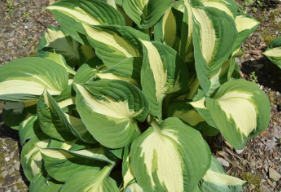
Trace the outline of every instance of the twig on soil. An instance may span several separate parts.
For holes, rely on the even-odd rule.
[[[226,147],[225,150],[227,150],[229,153],[233,159],[234,160],[236,161],[237,160],[233,154],[234,153],[230,153],[229,151],[231,150],[228,150]]]
[[[274,91],[270,94],[270,98],[272,98],[276,91]]]
[[[46,14],[50,15],[48,16],[54,16],[52,14],[47,11]]]
[[[264,165],[263,165],[256,167],[256,169],[260,169],[263,168]]]
[[[263,141],[260,137],[259,140],[265,145],[266,145],[265,141]]]
[[[20,33],[21,35],[25,35],[25,33],[20,30],[16,30],[16,32]]]
[[[255,55],[261,55],[262,53],[262,51],[260,50],[250,50],[245,53],[249,53]]]
[[[261,170],[264,176],[266,175],[265,171],[262,169]]]
[[[257,50],[261,50],[264,46],[265,48],[265,44],[260,45],[257,49]]]
[[[272,119],[280,123],[281,123],[281,120],[275,117],[272,118]]]
[[[234,156],[242,161],[246,161],[248,164],[250,163],[246,160],[235,154],[229,150],[230,149],[225,148],[227,152],[231,154],[233,156]]]
[[[232,167],[225,173],[229,174],[232,169]]]
[[[47,28],[47,25],[43,22],[38,19],[35,18],[36,21],[44,27]]]
[[[274,110],[277,112],[278,112],[277,109],[274,108],[274,107],[270,108]]]
[[[225,140],[224,139],[225,144],[232,150],[233,150],[233,147]]]
[[[281,185],[281,183],[279,183],[276,187],[276,189],[280,189]]]
[[[224,155],[219,152],[217,152],[219,155],[223,157],[230,163],[234,166],[238,168],[243,171],[246,171],[244,169],[237,165],[230,161],[232,160],[229,159]]]
[[[267,179],[268,184],[273,188],[275,188],[275,187],[269,179]]]

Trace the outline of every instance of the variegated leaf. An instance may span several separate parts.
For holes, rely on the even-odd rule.
[[[44,54],[46,53],[44,52],[51,52],[63,55],[66,61],[67,65],[72,66],[78,65],[79,63],[79,51],[80,43],[76,41],[70,36],[63,32],[62,32],[60,28],[53,27],[49,27],[46,32],[43,36],[38,46],[37,51],[37,56],[42,57],[49,56]],[[56,60],[55,62],[59,61],[57,60],[59,59],[53,59],[51,60]],[[65,67],[64,64],[60,64]]]
[[[5,102],[5,104],[2,113],[2,118],[5,124],[6,125],[16,130],[19,130],[19,125],[22,121],[25,115],[24,104],[21,102]]]
[[[263,54],[273,63],[276,64],[280,69],[281,67],[281,37],[277,37],[279,38],[274,39],[271,43],[267,49]]]
[[[50,99],[48,98],[47,93],[45,90],[44,92],[40,97],[38,101],[37,111],[39,126],[40,124],[41,129],[44,133],[52,138],[57,139],[61,141],[70,141],[76,138],[71,131],[60,122],[59,118],[56,113],[55,109],[52,108]]]
[[[87,149],[76,151],[69,151],[62,149],[40,149],[41,154],[44,161],[44,166],[49,175],[58,181],[65,182],[74,174],[78,172],[90,169],[99,170],[104,166],[106,162],[114,163],[104,155],[102,148],[93,148],[91,149]]]
[[[75,76],[74,77],[74,82],[77,83],[87,83],[92,80],[97,78],[96,74],[101,71],[102,71],[107,68],[106,67],[100,59],[96,56],[94,57],[85,63],[81,66],[79,68]]]
[[[176,51],[169,47],[158,42],[154,42],[142,41],[144,49],[144,59],[142,68],[141,73],[141,81],[143,92],[147,97],[150,105],[150,113],[157,117],[162,117],[162,103],[164,98],[168,95],[180,95],[188,92],[188,86],[185,85],[188,83],[188,72],[186,67],[181,59],[177,54]]]
[[[201,116],[205,119],[208,124],[214,127],[216,127],[216,125],[215,125],[210,113],[208,109],[206,108],[205,103],[206,98],[205,97],[197,101],[192,102],[188,103],[191,104]]]
[[[40,174],[42,170],[43,164],[41,153],[40,154],[39,148],[46,148],[50,139],[49,137],[42,133],[41,133],[34,137],[26,144],[24,146],[21,153],[21,164],[23,168],[24,173],[26,177],[31,182],[35,175]]]
[[[235,22],[238,33],[237,39],[236,39],[232,49],[233,53],[234,51],[233,55],[237,54],[241,45],[249,36],[252,33],[256,30],[259,24],[259,22],[251,16],[247,14],[239,13],[238,13],[235,19]]]
[[[45,102],[58,118],[61,124],[75,136],[84,142],[89,143],[96,143],[95,139],[92,136],[88,131],[85,126],[81,119],[63,112],[61,108],[57,102],[49,95],[47,91],[45,91],[43,95],[44,96],[44,100]]]
[[[176,117],[180,119],[187,124],[192,127],[200,131],[203,135],[212,136],[216,135],[219,131],[219,130],[209,125],[208,124],[206,121],[195,109],[188,101],[178,101],[180,102],[175,102],[169,105],[168,112],[168,117]]]
[[[125,0],[122,4],[125,11],[130,18],[137,24],[140,29],[146,29],[154,25],[160,18],[170,6],[172,4],[173,0],[168,0],[164,1],[158,0]]]
[[[65,88],[61,93],[60,95],[55,98],[56,101],[60,107],[64,112],[68,112],[76,108],[75,105],[75,92],[71,83],[70,85]]]
[[[64,183],[56,181],[55,179],[49,178],[48,177],[47,173],[45,172],[41,173],[41,172],[37,174],[36,174],[30,184],[29,188],[29,192],[51,192],[59,192],[60,188],[62,187]]]
[[[77,41],[83,44],[88,44],[88,42],[83,35],[87,35],[82,24],[91,25],[118,25],[123,26],[125,25],[125,21],[121,13],[120,13],[110,5],[105,2],[98,0],[61,0],[48,7],[48,8],[53,14],[56,19],[60,24],[62,26],[62,30],[71,36]]]
[[[92,82],[85,84],[76,84],[75,87],[77,95],[76,100],[77,109],[89,132],[93,135],[95,139],[103,145],[110,148],[120,148],[125,146],[132,141],[136,134],[139,134],[139,129],[135,120],[144,121],[148,113],[149,107],[147,99],[139,89],[127,82],[122,80],[101,80],[99,81]]]
[[[167,10],[163,16],[160,21],[158,21],[154,28],[154,36],[156,41],[163,43],[169,46],[174,49],[174,50],[179,51],[180,46],[181,34],[182,27],[183,13],[172,7]]]
[[[168,116],[171,117],[176,117],[187,123],[188,125],[193,127],[197,125],[201,122],[204,122],[205,120],[190,104],[185,101],[179,101],[181,102],[176,102],[169,105],[168,112]]]
[[[75,75],[76,73],[74,69],[68,65],[67,64],[63,56],[62,55],[50,52],[43,52],[40,56],[46,59],[49,59],[64,67],[66,71],[70,74]]]
[[[77,151],[77,150],[93,148],[93,146],[97,143],[93,144],[86,143],[78,139],[75,139],[71,141],[60,141],[55,139],[51,139],[47,147],[48,148],[58,148],[71,151]]]
[[[119,63],[118,64],[103,71],[99,73],[97,73],[97,76],[101,79],[118,79],[126,81],[134,85],[139,88],[141,88],[140,77],[141,75],[142,59],[141,57],[132,57],[123,60]]]
[[[204,7],[200,8],[192,8],[192,11],[194,23],[192,35],[193,39],[194,50],[195,64],[197,75],[201,86],[206,94],[209,90],[211,83],[209,79],[217,74],[222,66],[232,53],[232,46],[236,38],[238,33],[233,18],[224,11],[211,7]]]
[[[235,63],[235,58],[233,57],[231,57],[222,65],[217,74],[216,74],[212,77],[210,79],[211,84],[209,89],[208,96],[212,94],[215,90],[230,79],[234,69]],[[232,70],[232,72],[230,71],[228,70]],[[230,72],[231,74],[228,73]],[[230,68],[231,67],[233,68]]]
[[[242,149],[245,145],[248,139],[256,136],[266,129],[268,125],[270,118],[270,104],[267,97],[259,88],[256,84],[243,80],[233,80],[227,82],[221,86],[215,94],[210,98],[206,97],[206,105],[217,127],[221,132],[227,141],[236,149]]]
[[[20,142],[22,146],[23,146],[25,142],[29,139],[31,139],[41,132],[42,132],[38,123],[37,115],[34,115],[30,113],[27,113],[24,118],[22,122],[21,122],[19,126],[19,130]]]
[[[81,171],[75,174],[67,180],[67,181],[61,189],[60,192],[78,191],[109,192],[119,192],[119,190],[115,181],[111,178],[109,176],[112,166],[110,165],[106,165],[101,171],[93,170],[94,169]]]
[[[164,191],[193,192],[202,176],[204,176],[210,164],[211,159],[210,150],[207,144],[198,131],[186,125],[177,118],[171,117],[164,120],[163,124],[157,124],[156,122],[152,122],[152,126],[148,129],[133,142],[131,148],[131,157],[132,169],[139,184],[145,191],[163,192]]]
[[[237,9],[236,5],[235,0],[201,0],[202,4],[206,7],[213,7],[225,12],[226,13],[234,19],[236,18],[237,13]]]
[[[140,40],[149,40],[149,36],[139,31],[129,27],[123,27],[115,25],[109,26],[89,26],[82,24],[85,30],[89,41],[91,45],[95,48],[97,56],[102,59],[104,63],[107,67],[111,67],[117,64],[121,61],[127,58],[134,57],[142,57],[142,45]]]
[[[230,176],[226,174],[223,168],[218,160],[212,156],[211,166],[210,167],[202,179],[199,183],[199,188],[201,192],[215,192],[213,191],[220,192],[241,192],[243,188],[243,186],[247,184],[247,182],[235,177]]]
[[[0,100],[15,101],[25,101],[37,99],[42,93],[45,88],[52,95],[59,95],[63,89],[67,86],[68,80],[68,74],[65,68],[50,60],[41,58],[25,58],[16,60],[6,64],[0,68]]]
[[[124,184],[123,183],[124,188],[128,188],[126,187],[133,182],[135,179],[134,173],[133,173],[131,165],[130,156],[130,149],[131,145],[127,145],[124,149],[123,156],[122,169],[122,173]]]

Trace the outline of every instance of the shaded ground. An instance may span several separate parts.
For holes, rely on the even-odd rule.
[[[242,72],[242,78],[255,82],[267,94],[272,106],[270,123],[266,131],[256,138],[249,140],[243,151],[236,151],[229,146],[220,135],[207,139],[212,146],[213,155],[219,158],[228,174],[239,177],[245,180],[251,180],[250,185],[243,190],[247,192],[249,191],[256,192],[260,191],[265,192],[272,191],[281,192],[281,182],[280,178],[281,168],[281,148],[280,150],[281,139],[281,69],[270,63],[270,61],[261,54],[275,37],[281,36],[281,18],[280,13],[281,9],[280,1],[262,0],[252,3],[249,1],[238,2],[243,6],[241,9],[252,15],[259,20],[261,24],[257,31],[250,36],[242,46],[245,53],[241,58],[235,60],[240,64]],[[48,0],[0,0],[0,66],[8,62],[18,58],[36,55],[36,48],[42,35],[46,30],[46,26],[58,26],[51,14],[43,8],[48,4]],[[25,178],[20,165],[20,160],[19,156],[20,148],[18,132],[11,129],[1,123],[2,102],[0,104],[0,192],[13,192],[11,191],[23,192],[28,191],[28,182]]]

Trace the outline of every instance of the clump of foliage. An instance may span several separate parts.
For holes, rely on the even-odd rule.
[[[203,136],[214,136],[220,131],[228,142],[236,149],[242,149],[249,138],[254,137],[266,129],[270,119],[270,105],[267,97],[255,83],[240,79],[239,67],[234,58],[239,55],[242,42],[257,28],[258,22],[247,14],[237,13],[237,8],[234,0],[182,1],[164,0],[106,0],[61,0],[48,7],[60,24],[61,28],[49,27],[42,39],[37,50],[37,57],[20,59],[11,62],[0,67],[0,100],[6,101],[3,117],[6,124],[19,131],[22,146],[21,161],[25,175],[30,182],[30,192],[41,192],[100,191],[113,192],[118,191],[175,192],[227,192],[240,191],[247,182],[227,175],[220,164],[211,154],[210,149]]]
[[[249,184],[255,186],[255,190],[259,190],[258,189],[262,183],[261,179],[263,178],[260,176],[254,175],[250,173],[246,172],[243,172],[241,178],[242,176],[242,179],[249,181]]]

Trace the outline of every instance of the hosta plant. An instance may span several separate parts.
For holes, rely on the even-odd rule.
[[[0,68],[0,100],[5,101],[3,116],[5,123],[11,127],[19,130],[20,142],[22,146],[21,161],[24,172],[30,183],[30,192],[79,192],[88,191],[111,192],[119,191],[130,192],[239,192],[247,182],[227,175],[221,165],[211,154],[210,149],[203,137],[213,136],[221,132],[227,142],[236,149],[242,149],[249,138],[253,138],[267,128],[270,117],[270,105],[267,97],[256,84],[240,79],[239,67],[234,58],[241,55],[240,47],[242,43],[258,26],[258,22],[248,15],[237,12],[237,8],[234,0],[183,0],[174,2],[173,0],[61,0],[48,7],[60,24],[61,28],[49,27],[39,43],[36,58],[19,59],[6,64]]]
[[[269,59],[269,60],[280,68],[281,68],[281,37],[278,37],[274,39],[269,46],[265,52],[262,53]]]

